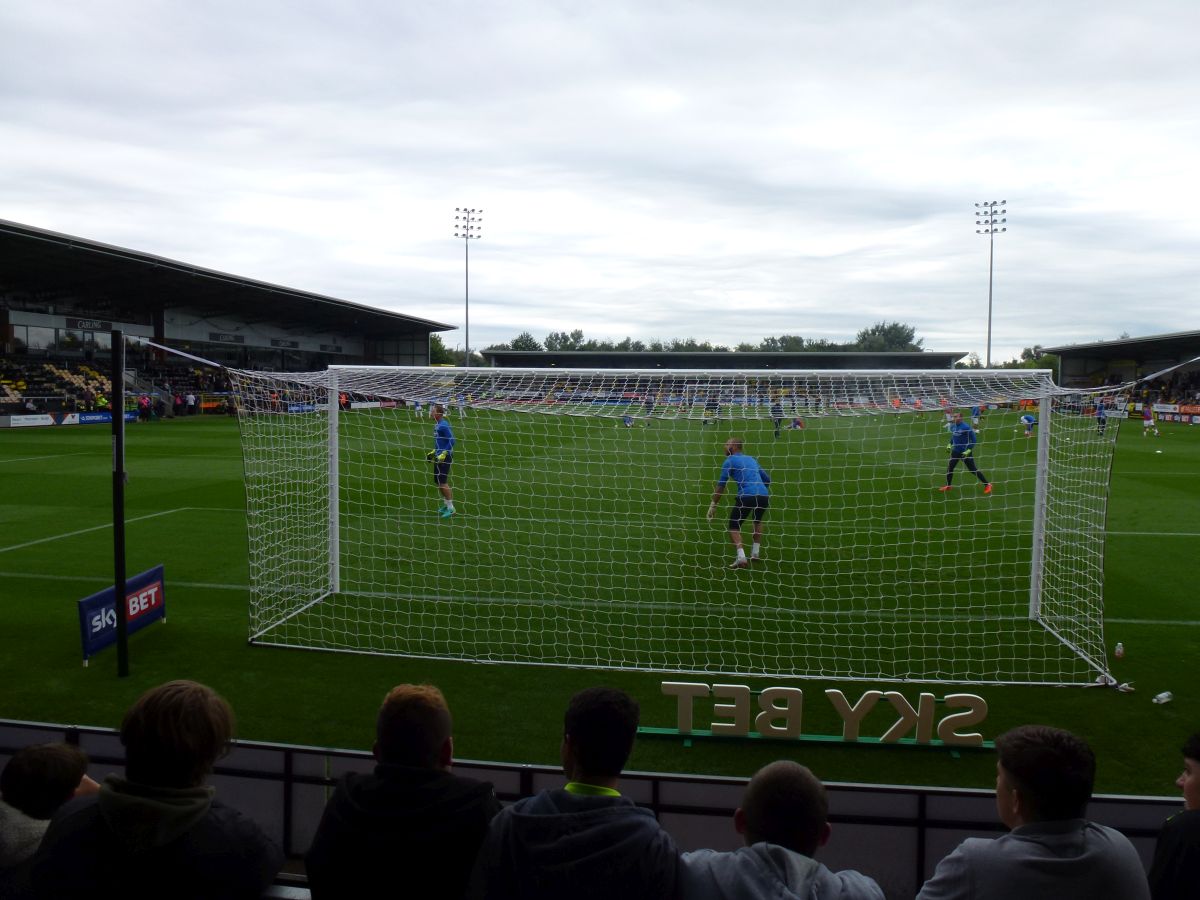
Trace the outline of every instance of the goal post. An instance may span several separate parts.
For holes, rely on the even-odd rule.
[[[1103,637],[1103,548],[1108,479],[1116,430],[1097,429],[1089,393],[1061,390],[1043,370],[832,371],[479,369],[344,366],[310,374],[233,371],[245,461],[251,584],[250,636],[253,643],[404,656],[666,672],[957,683],[1089,684],[1109,679]],[[731,570],[730,495],[711,522],[704,516],[731,436],[772,476],[760,560]],[[449,476],[456,512],[444,519],[428,453],[433,447],[432,403],[442,403],[456,439]],[[950,473],[950,415],[971,419],[976,406],[981,416],[974,452]],[[1029,438],[1019,418],[1027,408],[1039,417]]]

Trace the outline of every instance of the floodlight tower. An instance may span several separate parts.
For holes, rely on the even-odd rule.
[[[1004,227],[997,227],[1006,224],[1006,200],[975,203],[976,211],[976,219],[977,233],[989,235],[989,264],[987,344],[985,366],[990,369],[991,363],[990,357],[992,338],[992,320],[993,298],[992,292],[994,247],[994,235],[1008,230]]]
[[[470,240],[482,238],[482,209],[456,207],[454,238],[464,239],[464,297],[465,331],[464,338],[466,347],[465,362],[466,367],[470,367],[471,353],[469,335],[469,252]]]

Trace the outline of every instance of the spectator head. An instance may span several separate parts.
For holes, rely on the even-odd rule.
[[[62,743],[50,743],[26,747],[14,754],[0,774],[0,794],[6,803],[34,819],[50,819],[55,811],[75,794],[84,784],[88,762],[87,754],[76,747]]]
[[[568,777],[576,781],[588,778],[614,779],[620,774],[631,752],[639,721],[640,707],[634,699],[622,691],[610,688],[595,687],[580,691],[572,697],[564,717],[564,736],[562,750],[564,770]]]
[[[1176,783],[1183,791],[1186,810],[1200,810],[1200,732],[1189,736],[1182,749],[1184,760],[1184,770]]]
[[[763,842],[769,842],[811,857],[829,839],[831,828],[827,821],[828,803],[824,786],[807,767],[791,761],[783,760],[766,765],[755,774],[746,788],[741,805],[734,814],[735,829],[743,836],[747,845]]]
[[[378,714],[376,728],[377,734],[374,752],[378,762],[422,768],[450,769],[453,753],[452,718],[445,699],[440,690],[432,685],[401,684],[393,688],[385,698]]]
[[[126,749],[126,774],[131,781],[167,788],[189,788],[201,786],[217,760],[227,752],[234,733],[234,714],[228,702],[209,687],[192,681],[176,680],[153,688],[141,696],[127,712],[121,725],[121,740]]]
[[[1015,728],[998,737],[995,742],[998,755],[997,774],[997,807],[1000,818],[1010,829],[1025,823],[1083,818],[1092,793],[1095,773],[1095,756],[1084,740],[1064,730],[1046,726],[1028,725]]]

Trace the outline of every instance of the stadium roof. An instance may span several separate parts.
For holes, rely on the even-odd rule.
[[[1091,359],[1156,360],[1196,356],[1200,351],[1200,330],[1167,334],[1043,348],[1046,352],[1065,357],[1086,357]]]
[[[388,338],[421,330],[432,332],[452,330],[455,326],[208,269],[149,254],[0,219],[0,277],[6,290],[24,291],[39,297],[72,297],[90,301],[99,313],[107,307],[150,313],[159,309],[184,307],[215,316],[234,316],[246,322],[270,322],[297,331],[325,329],[368,332],[373,339]]]
[[[533,351],[483,350],[483,355],[496,367],[555,367],[590,369],[599,368],[750,369],[803,370],[820,369],[949,369],[968,354],[927,351],[905,352],[741,352],[601,351]]]

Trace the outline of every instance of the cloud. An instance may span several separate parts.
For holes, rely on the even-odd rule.
[[[462,321],[464,248],[451,237],[454,206],[483,207],[485,237],[470,248],[472,344],[580,327],[592,337],[689,337],[729,344],[784,333],[846,340],[873,321],[898,319],[916,325],[928,348],[983,352],[986,339],[988,240],[974,233],[974,202],[1007,199],[1009,231],[995,239],[993,358],[1008,358],[1026,346],[1196,327],[1191,285],[1197,284],[1194,155],[1200,132],[1193,106],[1200,79],[1190,62],[1200,7],[1188,2],[1018,2],[988,7],[930,0],[901,4],[503,2],[491,5],[298,2],[166,4],[144,0],[13,1],[0,8],[7,53],[0,69],[5,218],[178,258],[188,262],[449,322]]]

